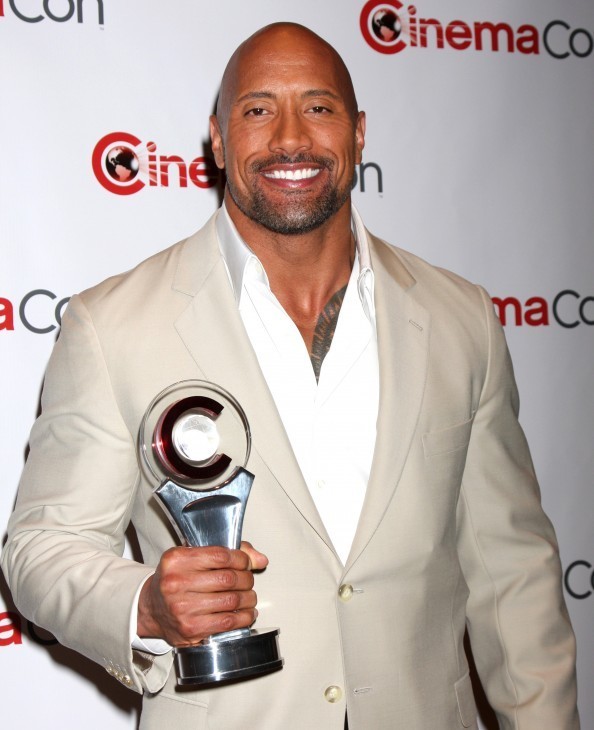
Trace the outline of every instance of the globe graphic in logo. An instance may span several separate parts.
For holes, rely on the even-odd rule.
[[[402,32],[402,26],[399,17],[394,11],[387,9],[380,9],[372,17],[371,25],[374,33],[379,40],[385,43],[390,43],[396,41]]]
[[[105,167],[109,175],[116,181],[120,183],[127,183],[132,181],[137,176],[139,169],[139,161],[137,155],[133,149],[124,145],[119,144],[110,148],[105,155]]]

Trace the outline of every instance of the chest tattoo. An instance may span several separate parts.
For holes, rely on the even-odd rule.
[[[314,333],[310,357],[317,381],[320,375],[322,363],[330,348],[342,303],[346,292],[346,285],[331,297],[320,314],[317,321]]]

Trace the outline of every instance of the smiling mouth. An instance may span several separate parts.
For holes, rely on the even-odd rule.
[[[264,177],[271,179],[283,179],[295,181],[314,178],[321,172],[320,168],[302,168],[298,169],[279,169],[263,172]]]

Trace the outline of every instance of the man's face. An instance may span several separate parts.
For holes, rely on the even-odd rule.
[[[228,194],[239,210],[250,219],[272,231],[288,235],[308,232],[320,226],[342,207],[350,195],[355,165],[360,162],[364,141],[364,115],[356,113],[348,82],[335,57],[315,36],[286,30],[267,33],[251,41],[241,54],[223,86],[219,116],[211,119],[211,135],[217,165],[226,169]]]

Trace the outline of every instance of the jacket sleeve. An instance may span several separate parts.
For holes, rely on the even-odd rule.
[[[136,590],[153,569],[123,557],[125,536],[139,479],[134,436],[125,425],[112,391],[110,377],[91,318],[79,296],[73,298],[67,308],[59,337],[49,363],[42,396],[42,411],[31,432],[29,455],[20,484],[15,510],[9,523],[8,538],[2,557],[2,565],[17,607],[30,621],[51,631],[60,642],[99,663],[123,684],[139,691],[157,691],[164,684],[171,665],[171,652],[159,658],[131,650],[130,641],[131,613]]]
[[[545,728],[576,730],[579,726],[576,707],[575,642],[562,593],[561,570],[554,530],[541,507],[539,490],[525,438],[518,421],[518,398],[511,363],[502,330],[486,292],[481,292],[485,308],[488,348],[488,368],[473,426],[458,508],[459,559],[470,593],[467,608],[467,624],[476,665],[487,696],[503,730],[541,730]]]

